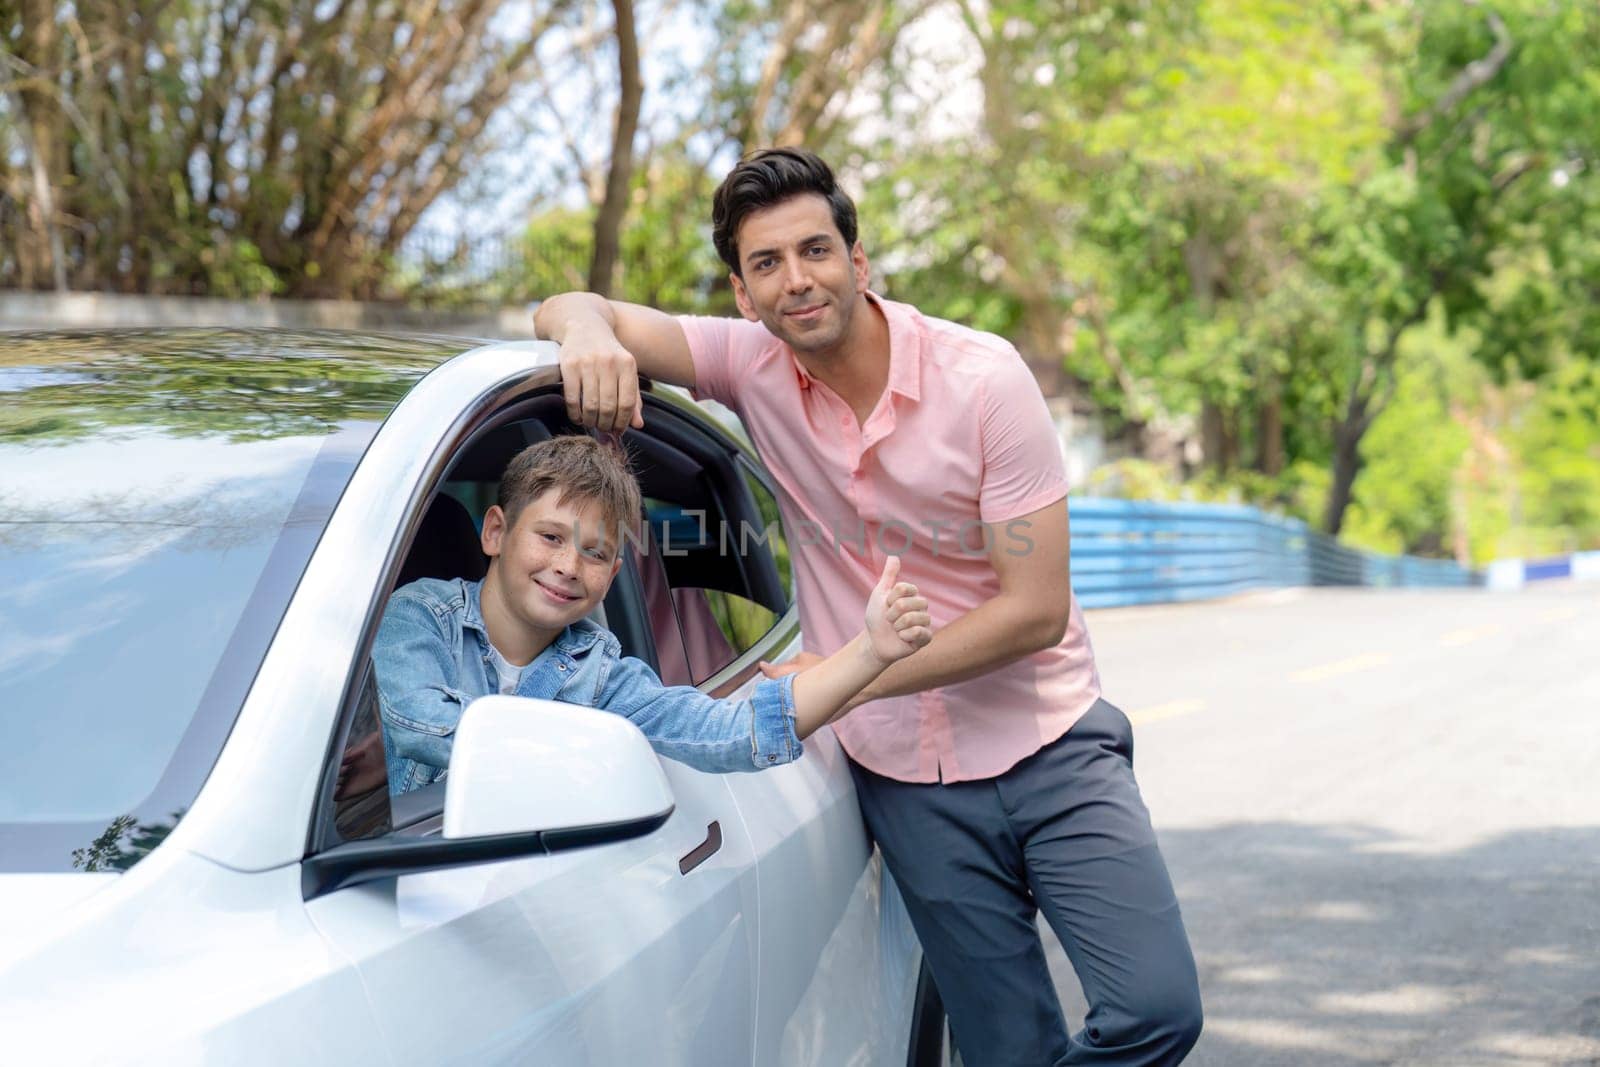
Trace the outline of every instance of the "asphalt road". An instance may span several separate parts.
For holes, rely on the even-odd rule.
[[[1564,583],[1505,593],[1480,591],[1285,591],[1202,605],[1091,612],[1088,619],[1107,697],[1127,710],[1135,723],[1135,767],[1175,882],[1200,970],[1207,1023],[1191,1065],[1478,1064],[1600,1064],[1600,586]],[[1082,1018],[1082,997],[1060,946],[1046,933],[1054,973],[1071,1021]]]

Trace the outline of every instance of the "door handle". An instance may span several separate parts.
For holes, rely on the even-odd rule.
[[[701,864],[720,849],[722,844],[722,836],[719,821],[712,821],[707,828],[707,837],[701,844],[680,859],[680,874],[686,875]]]

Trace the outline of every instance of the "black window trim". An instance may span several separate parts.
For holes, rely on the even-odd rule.
[[[757,529],[763,520],[760,510],[744,485],[740,468],[761,472],[760,466],[707,415],[703,424],[695,424],[672,406],[658,402],[651,404],[647,401],[646,430],[698,461],[709,474],[707,487],[724,519],[734,524],[745,523]],[[790,594],[785,589],[769,552],[764,566],[745,557],[735,556],[743,583],[754,595],[749,598],[773,611],[773,604],[792,606]],[[719,447],[714,451],[708,450],[702,442],[706,437]],[[771,490],[770,481],[763,477],[762,482]]]

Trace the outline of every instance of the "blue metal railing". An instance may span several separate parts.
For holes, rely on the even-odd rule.
[[[1273,515],[1248,506],[1137,501],[1073,496],[1069,501],[1072,530],[1071,561],[1074,591],[1085,608],[1209,599],[1265,587],[1312,585],[1393,586],[1463,586],[1481,583],[1480,575],[1451,561],[1375,554],[1350,548],[1296,520]]]
[[[1580,551],[1563,556],[1532,560],[1516,558],[1503,558],[1490,563],[1487,574],[1487,584],[1494,589],[1506,589],[1519,588],[1528,583],[1571,578],[1580,581],[1600,581],[1600,551]]]

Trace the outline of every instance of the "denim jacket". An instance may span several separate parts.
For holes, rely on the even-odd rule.
[[[638,659],[621,656],[618,638],[586,618],[566,628],[523,672],[515,695],[591,706],[623,715],[641,729],[658,753],[706,772],[754,771],[790,762],[803,753],[794,725],[793,676],[761,680],[747,699],[716,700],[691,687],[666,687],[650,667]],[[466,706],[474,699],[499,692],[480,604],[479,581],[422,579],[396,590],[387,604],[373,652],[391,794],[402,793],[442,779],[448,767],[454,732]]]

